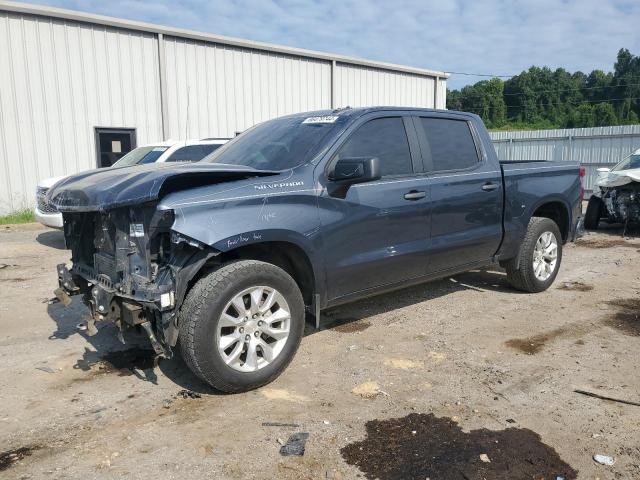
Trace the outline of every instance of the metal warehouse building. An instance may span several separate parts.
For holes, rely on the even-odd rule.
[[[101,154],[121,155],[135,146],[166,139],[230,137],[261,121],[293,112],[350,106],[389,105],[445,108],[447,73],[439,72],[273,45],[46,7],[0,1],[0,176],[0,214],[30,206],[38,179],[72,173],[97,167]]]

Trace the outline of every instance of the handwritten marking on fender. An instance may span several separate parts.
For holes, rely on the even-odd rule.
[[[251,240],[255,241],[259,241],[263,238],[261,233],[252,233],[250,234],[241,234],[235,237],[231,238],[227,240],[227,247],[229,248],[240,245],[247,242]]]

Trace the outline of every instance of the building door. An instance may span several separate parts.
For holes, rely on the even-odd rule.
[[[97,167],[102,168],[109,167],[123,156],[136,147],[136,138],[135,129],[96,128],[95,129],[96,148],[97,160]]]

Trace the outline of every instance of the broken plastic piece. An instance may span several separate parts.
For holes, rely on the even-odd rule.
[[[603,465],[611,466],[615,464],[615,460],[613,457],[605,455],[599,454],[593,455],[593,459],[597,462]]]
[[[172,353],[169,347],[165,347],[157,340],[151,324],[148,320],[140,324],[144,329],[156,354],[157,354],[169,359],[172,357]]]
[[[305,450],[306,442],[310,434],[306,432],[300,432],[294,434],[290,436],[285,445],[280,448],[280,454],[283,456],[304,456]]]
[[[50,367],[46,366],[39,366],[35,368],[38,370],[40,370],[47,373],[56,373],[55,370]]]
[[[269,427],[289,427],[296,428],[300,426],[297,424],[291,423],[271,422],[264,422],[263,421],[262,426]]]
[[[201,398],[201,394],[198,393],[190,390],[185,389],[181,389],[176,395],[176,397],[189,398],[196,399]]]

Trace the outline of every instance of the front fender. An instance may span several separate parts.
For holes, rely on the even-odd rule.
[[[162,208],[173,208],[175,219],[171,230],[210,246],[223,253],[254,244],[270,242],[286,242],[296,245],[305,253],[313,269],[317,286],[322,285],[322,252],[319,217],[315,189],[292,192],[270,192],[256,195],[240,196],[226,200],[218,199],[187,204],[183,203],[173,205],[169,202],[163,202]]]

